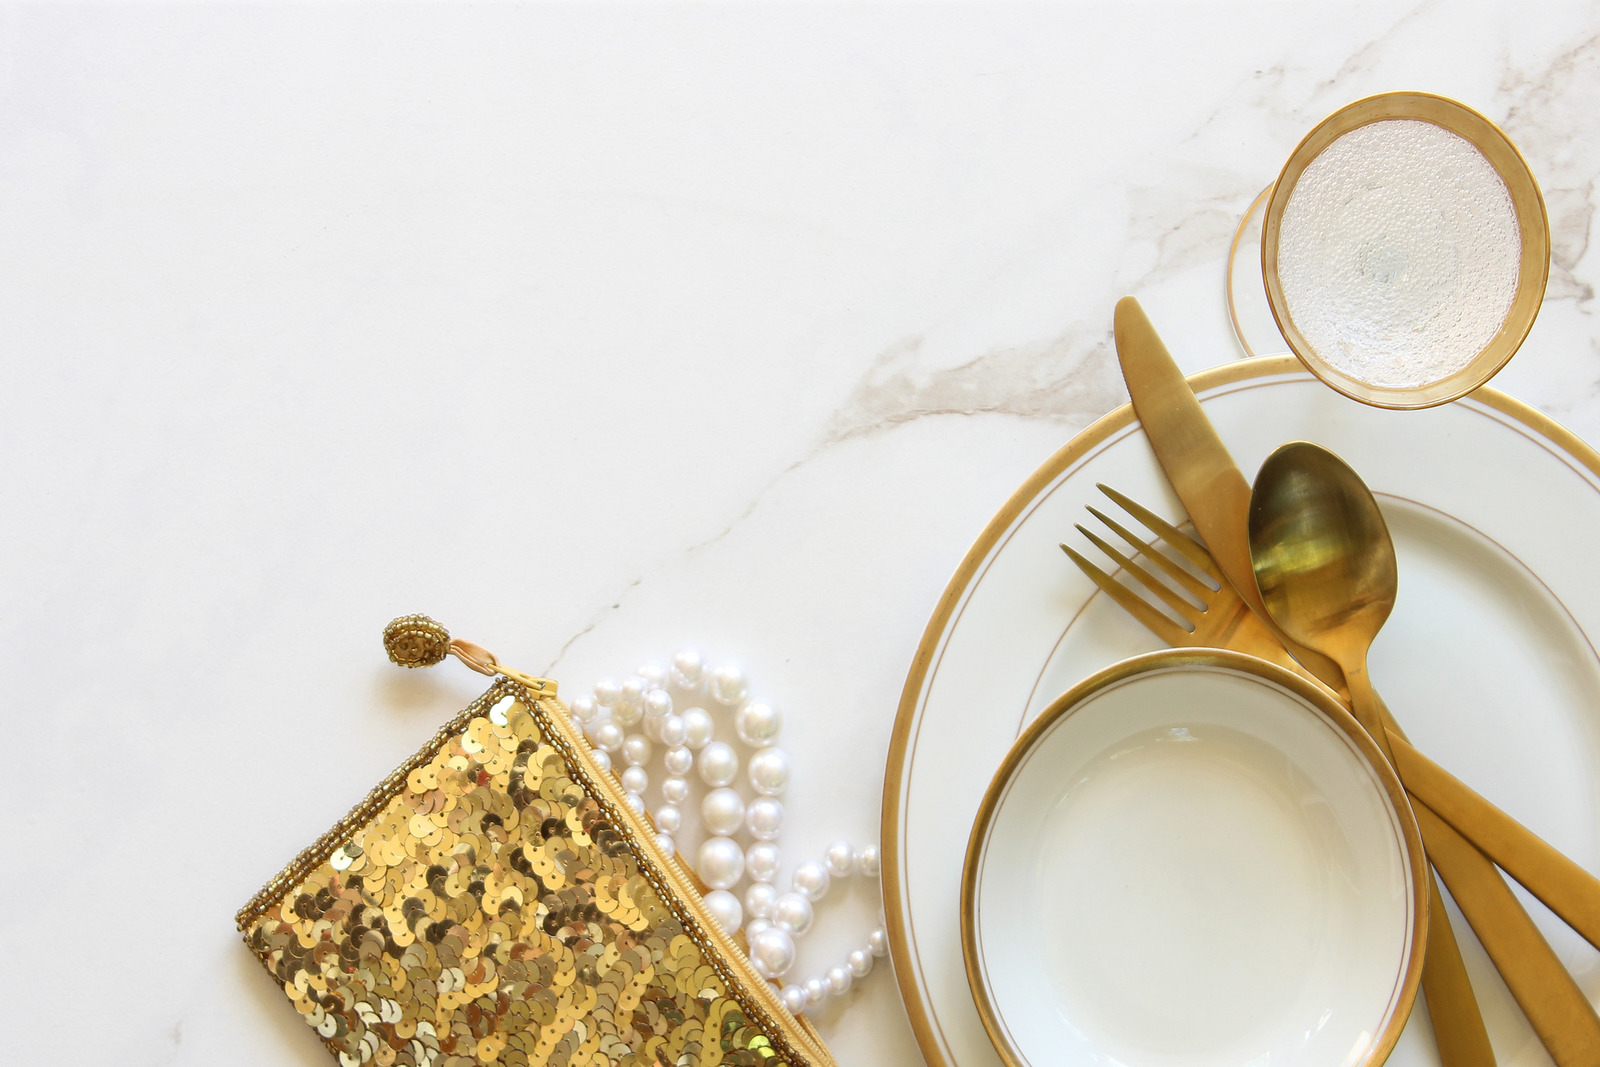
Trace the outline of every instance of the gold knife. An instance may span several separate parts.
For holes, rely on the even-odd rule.
[[[1331,661],[1301,648],[1285,636],[1268,615],[1257,589],[1248,544],[1248,517],[1251,486],[1237,467],[1185,378],[1136,299],[1124,296],[1115,307],[1114,341],[1132,404],[1161,465],[1200,536],[1222,572],[1256,616],[1313,673],[1333,687],[1343,689],[1342,673]],[[1441,1058],[1446,1067],[1492,1067],[1496,1061],[1437,885],[1430,875],[1429,944],[1424,966],[1423,985]],[[1493,872],[1492,865],[1473,848],[1468,850]]]

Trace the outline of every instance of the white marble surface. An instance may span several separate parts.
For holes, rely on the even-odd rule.
[[[384,662],[377,633],[391,616],[424,609],[515,663],[579,687],[690,642],[742,661],[785,713],[797,766],[785,852],[796,860],[836,837],[875,838],[883,764],[901,684],[936,597],[985,519],[1048,453],[1125,396],[1108,343],[1113,301],[1137,294],[1188,370],[1236,358],[1222,299],[1222,269],[1234,223],[1302,134],[1330,110],[1370,92],[1413,87],[1460,98],[1505,125],[1545,188],[1556,249],[1548,299],[1531,339],[1496,383],[1600,441],[1600,375],[1589,246],[1600,161],[1600,7],[1503,3],[1302,5],[1219,2],[1000,6],[0,6],[0,711],[9,741],[0,755],[0,993],[10,1012],[9,1062],[324,1065],[328,1058],[237,940],[234,908],[480,688],[462,667],[406,675]],[[843,1065],[920,1061],[888,967],[818,1019]],[[821,915],[800,967],[824,967],[875,920],[876,902],[859,887]]]

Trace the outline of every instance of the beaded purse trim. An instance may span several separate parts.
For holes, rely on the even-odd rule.
[[[257,893],[235,917],[246,942],[341,1063],[457,1067],[479,1064],[709,1064],[832,1067],[834,1061],[808,1021],[791,1016],[735,944],[707,913],[688,874],[656,847],[650,826],[623,801],[555,700],[503,676]]]

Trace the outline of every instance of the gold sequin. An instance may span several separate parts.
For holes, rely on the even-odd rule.
[[[657,858],[644,862],[627,816],[591,782],[586,791],[570,739],[550,717],[558,707],[503,679],[261,892],[238,916],[247,943],[341,1063],[441,1067],[595,1064],[822,1065],[831,1062],[811,1032],[756,1005],[738,985],[753,973],[731,965],[691,913],[673,902]]]

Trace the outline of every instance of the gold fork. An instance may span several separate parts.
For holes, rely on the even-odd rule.
[[[1075,527],[1166,611],[1131,586],[1118,581],[1065,543],[1060,546],[1081,570],[1116,603],[1170,646],[1219,647],[1250,653],[1289,668],[1348,705],[1348,694],[1332,690],[1294,660],[1222,575],[1205,546],[1120,492],[1097,482],[1097,488],[1157,537],[1153,545],[1092,505],[1088,511],[1130,549],[1130,556],[1081,523]],[[1558,1064],[1589,1062],[1600,1020],[1488,857],[1414,793],[1410,794],[1429,854],[1517,1001]],[[1430,877],[1430,915],[1424,985],[1443,1064],[1494,1064],[1493,1054],[1436,881]],[[1410,746],[1385,709],[1389,738],[1409,784],[1448,774]],[[1577,914],[1565,899],[1545,901],[1591,942],[1596,942],[1589,916]],[[1512,870],[1512,854],[1495,847],[1498,860]],[[1477,817],[1507,819],[1501,811],[1478,811]],[[1592,884],[1592,877],[1578,869],[1568,872]],[[1563,868],[1572,865],[1557,854]]]

